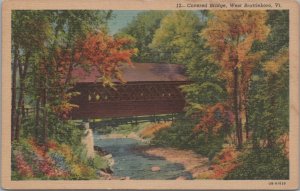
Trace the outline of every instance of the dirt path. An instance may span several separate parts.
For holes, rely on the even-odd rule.
[[[165,158],[166,160],[171,162],[174,163],[178,163],[183,165],[185,169],[191,173],[193,177],[193,178],[197,178],[199,175],[201,173],[208,170],[209,166],[209,162],[208,158],[202,156],[192,151],[188,150],[182,150],[171,148],[149,148],[144,151],[144,152],[150,155],[161,157]]]

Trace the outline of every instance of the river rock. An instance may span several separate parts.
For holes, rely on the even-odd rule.
[[[112,175],[101,170],[100,169],[99,174],[102,178],[99,179],[110,180],[112,179]]]
[[[99,154],[101,156],[109,155],[109,153],[108,152],[103,150],[101,147],[94,145],[94,151],[96,151],[98,155]]]
[[[160,171],[161,168],[158,166],[153,166],[152,168],[151,166],[151,171],[154,172]]]
[[[104,158],[109,159],[113,158],[112,157],[112,154],[107,154],[109,155],[105,155]]]
[[[120,180],[130,180],[130,177],[126,176],[127,177],[121,177]]]
[[[175,179],[177,180],[187,180],[187,178],[183,176],[180,176]]]
[[[104,169],[99,169],[102,171],[109,174],[113,174],[113,171],[109,168],[111,167],[108,167]]]

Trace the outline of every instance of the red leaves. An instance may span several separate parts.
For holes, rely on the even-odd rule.
[[[33,175],[33,171],[32,169],[24,159],[23,155],[21,154],[23,153],[18,153],[18,155],[17,153],[15,157],[16,159],[16,163],[18,171],[18,172],[21,176],[28,177],[32,177]]]
[[[236,151],[234,147],[227,145],[213,158],[211,166],[211,170],[205,172],[202,176],[204,175],[206,179],[224,179],[224,177],[225,177],[237,167],[240,165],[238,161],[238,157],[240,156],[240,152]]]
[[[229,125],[233,124],[234,122],[234,115],[232,111],[231,111],[229,107],[221,103],[218,103],[212,106],[208,106],[206,110],[206,113],[201,117],[200,122],[194,129],[194,132],[198,132],[201,131],[206,133],[210,133],[217,134],[221,129],[225,128]]]
[[[55,163],[49,156],[43,147],[37,145],[36,141],[32,139],[30,140],[29,141],[29,145],[30,143],[32,149],[39,159],[40,160],[35,161],[37,164],[38,168],[43,174],[49,178],[58,177],[63,177],[67,176],[67,172],[64,171],[55,167]],[[50,142],[46,143],[51,148],[56,148],[58,144],[53,141],[48,141]]]
[[[221,152],[214,158],[214,164],[212,165],[214,173],[213,178],[218,179],[223,179],[227,174],[233,170],[239,165],[237,159],[240,153],[236,151],[233,147],[227,146],[228,147],[223,148]]]
[[[131,57],[135,52],[135,50],[126,47],[132,43],[130,39],[126,38],[114,38],[102,32],[90,34],[82,41],[77,41],[75,47],[72,49],[68,48],[56,50],[56,72],[52,79],[56,79],[55,86],[62,87],[62,89],[67,89],[71,87],[76,80],[72,75],[72,70],[76,67],[87,69],[92,68],[97,69],[99,74],[99,81],[105,85],[113,83],[111,81],[112,77],[123,82],[120,67],[124,64],[131,64]],[[72,97],[77,96],[66,91],[63,91],[59,93],[61,99],[59,103],[52,106],[52,110],[62,118],[67,118],[72,109],[78,106],[69,103]]]
[[[126,63],[131,65],[131,56],[135,53],[135,49],[127,49],[124,47],[131,44],[131,40],[126,38],[120,38],[114,39],[113,37],[109,36],[101,32],[97,34],[90,34],[84,42],[82,46],[82,55],[90,66],[96,66],[99,72],[103,76],[99,76],[107,79],[111,79],[113,77],[120,78],[118,73],[122,72],[120,70],[120,66]],[[121,80],[123,79],[118,79]]]

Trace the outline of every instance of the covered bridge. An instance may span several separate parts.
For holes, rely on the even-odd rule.
[[[74,69],[72,74],[76,79],[75,90],[80,92],[81,94],[72,99],[72,103],[79,105],[79,108],[74,109],[71,114],[72,119],[87,119],[104,118],[125,117],[150,115],[169,114],[182,112],[185,105],[184,96],[179,87],[180,86],[189,83],[187,78],[184,74],[184,70],[183,65],[169,64],[139,63],[135,63],[131,66],[125,66],[122,68],[123,74],[122,76],[126,83],[121,83],[117,80],[112,80],[116,84],[115,88],[105,87],[100,83],[95,83],[100,76],[97,70],[93,70],[88,73],[81,69]]]

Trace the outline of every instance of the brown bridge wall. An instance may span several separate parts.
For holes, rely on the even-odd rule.
[[[186,84],[186,82],[165,82],[161,83],[158,82],[154,83],[149,83],[141,85],[140,83],[132,83],[125,85],[116,86],[117,90],[105,89],[101,86],[82,84],[78,86],[74,89],[82,93],[71,101],[78,106],[80,107],[72,110],[71,115],[71,119],[90,119],[99,118],[124,117],[150,115],[165,114],[178,113],[183,111],[185,104],[184,96],[179,87],[181,85]],[[96,100],[97,94],[100,97]]]

